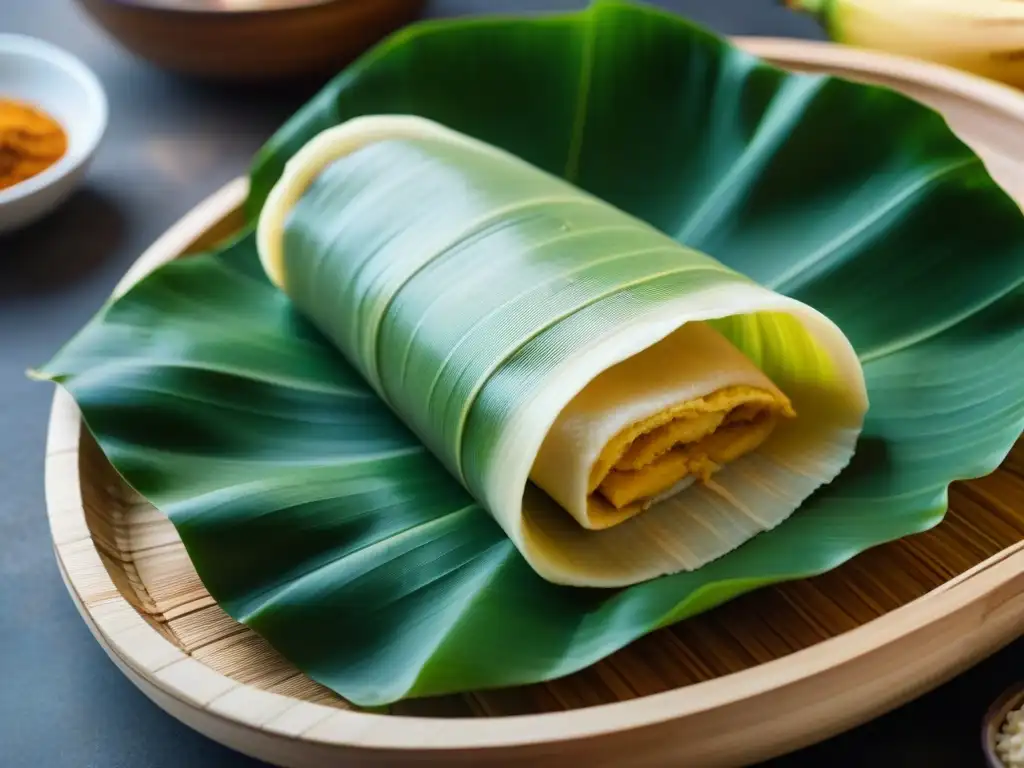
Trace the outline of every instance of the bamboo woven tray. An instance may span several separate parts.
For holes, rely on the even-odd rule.
[[[991,477],[952,487],[950,513],[938,528],[867,552],[826,576],[764,589],[703,615],[650,635],[593,667],[558,681],[513,689],[399,703],[387,714],[359,712],[294,669],[253,632],[230,619],[205,592],[170,521],[125,486],[89,437],[69,396],[58,391],[51,416],[46,468],[47,503],[58,564],[79,610],[110,657],[142,691],[173,716],[228,746],[279,765],[560,765],[583,759],[590,766],[739,765],[798,748],[879,715],[940,683],[1024,632],[1024,442]],[[943,111],[956,131],[982,155],[996,178],[1020,201],[1024,199],[1024,97],[1003,87],[939,67],[824,44],[749,38],[740,44],[779,65],[888,84]],[[117,288],[122,291],[160,263],[209,246],[238,227],[247,182],[240,178],[201,204],[144,253]]]

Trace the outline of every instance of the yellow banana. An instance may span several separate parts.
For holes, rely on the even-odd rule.
[[[786,0],[789,8],[814,14],[819,18],[830,37],[838,42],[859,47],[875,49],[937,62],[1019,87],[1024,87],[1024,0]]]

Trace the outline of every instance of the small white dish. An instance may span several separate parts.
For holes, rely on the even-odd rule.
[[[60,123],[68,138],[67,151],[61,159],[39,174],[0,191],[0,234],[22,227],[40,218],[64,201],[84,176],[105,131],[108,117],[107,99],[98,79],[81,61],[58,47],[37,39],[18,35],[0,34],[0,97],[22,101],[42,109]]]

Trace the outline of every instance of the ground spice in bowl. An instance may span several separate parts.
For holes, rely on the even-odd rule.
[[[43,111],[24,102],[0,98],[0,191],[6,189],[41,173],[61,159],[67,151],[67,135],[59,123]]]

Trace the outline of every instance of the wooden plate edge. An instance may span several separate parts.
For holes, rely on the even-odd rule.
[[[254,697],[279,696],[237,683],[195,662],[146,623],[117,591],[92,547],[77,486],[78,437],[82,423],[70,396],[58,389],[50,419],[46,475],[47,505],[57,558],[76,606],[102,645],[127,675],[165,710],[200,731],[247,754],[289,765],[314,764],[313,753],[298,758],[293,751],[324,746],[348,752],[348,758],[384,757],[378,750],[472,751],[475,764],[512,757],[522,747],[561,744],[559,761],[573,753],[638,755],[637,747],[646,744],[648,754],[681,757],[729,765],[794,749],[871,718],[939,684],[1018,635],[1024,615],[1024,552],[1021,545],[1002,551],[946,585],[876,621],[802,651],[746,671],[642,699],[562,713],[488,719],[401,718],[401,729],[393,717],[352,712],[301,701],[302,717],[286,709],[268,720],[250,719],[245,706],[218,714],[215,703],[236,689]],[[1024,121],[1024,99],[1011,89],[936,65],[825,44],[757,37],[739,42],[751,52],[781,64],[819,66],[907,79],[954,91]],[[234,180],[188,213],[139,258],[115,289],[116,295],[180,252],[243,201],[248,187],[245,178]],[[737,739],[734,724],[761,718],[769,706],[774,713],[770,730],[753,728]],[[102,612],[82,601],[83,587],[90,594],[106,591]],[[248,740],[264,733],[272,742],[258,747]],[[243,729],[236,739],[223,733],[227,726]],[[195,693],[223,688],[213,699]],[[975,640],[970,653],[960,653],[971,637]],[[67,484],[72,468],[76,483]],[[172,667],[186,672],[168,675]],[[274,745],[288,747],[283,754]]]

